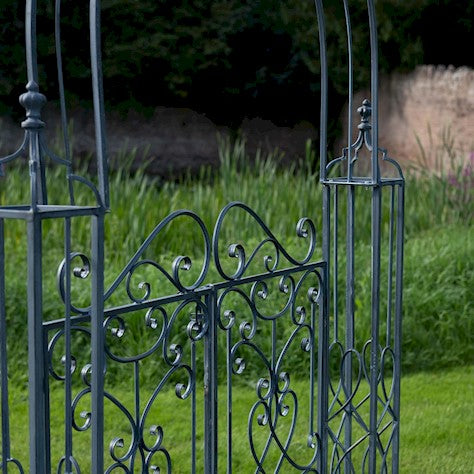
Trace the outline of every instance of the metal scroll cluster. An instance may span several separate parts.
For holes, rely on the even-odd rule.
[[[26,0],[26,28],[27,90],[19,99],[27,114],[22,124],[24,139],[17,151],[0,159],[0,171],[13,160],[28,159],[30,187],[29,202],[0,207],[0,357],[2,472],[77,473],[242,472],[243,459],[257,473],[398,473],[399,440],[404,201],[404,178],[400,167],[378,143],[378,81],[377,30],[374,1],[367,0],[371,66],[371,96],[357,109],[361,117],[354,140],[353,67],[350,2],[342,0],[347,38],[348,66],[348,115],[347,144],[339,158],[327,160],[328,91],[329,86],[324,1],[316,0],[321,65],[320,172],[323,199],[322,259],[315,262],[316,228],[311,220],[303,217],[295,226],[302,257],[296,258],[252,209],[239,201],[228,204],[216,219],[212,234],[198,215],[188,210],[175,211],[158,224],[109,286],[105,287],[104,222],[109,203],[100,36],[100,0],[90,0],[90,67],[96,137],[97,185],[74,173],[68,131],[61,47],[61,0],[55,2],[55,43],[64,149],[58,156],[47,147],[41,113],[47,98],[40,92],[36,46],[36,0]],[[7,323],[4,227],[9,218],[26,223],[27,255],[28,397],[28,461],[23,460],[23,447],[12,444],[7,337],[12,337]],[[57,271],[57,284],[62,304],[59,320],[44,320],[43,223],[53,219],[63,225],[62,260]],[[199,256],[177,255],[170,264],[159,257],[160,236],[179,220],[192,227],[194,237],[203,241]],[[65,167],[68,196],[67,204],[51,204],[47,191],[47,162]],[[72,226],[78,218],[90,221],[90,251],[80,252],[74,247]],[[245,212],[256,237],[249,246],[240,239],[231,215]],[[75,204],[73,183],[88,185],[96,199],[90,207]],[[360,216],[370,219],[371,233],[364,252],[364,242],[357,242]],[[61,404],[63,420],[53,420],[51,406]],[[361,259],[370,264],[369,279],[359,272]],[[175,441],[178,423],[187,442]],[[368,301],[363,314],[357,301],[363,296]],[[78,301],[75,287],[79,281],[84,289]],[[235,235],[230,243],[224,236]]]
[[[104,440],[109,449],[104,461],[106,472],[132,472],[138,468],[145,472],[170,472],[175,468],[194,473],[203,461],[208,473],[217,466],[211,452],[217,448],[216,430],[219,390],[225,393],[225,425],[220,431],[226,440],[227,454],[226,465],[230,472],[235,466],[233,440],[236,434],[231,425],[241,425],[241,420],[233,420],[233,392],[245,390],[244,381],[253,385],[246,427],[248,452],[258,472],[278,471],[290,466],[300,472],[319,472],[321,440],[318,430],[318,396],[317,363],[323,363],[317,348],[318,331],[323,319],[322,304],[324,293],[324,262],[311,263],[316,245],[316,231],[312,220],[302,219],[296,224],[296,235],[306,243],[305,256],[300,260],[293,257],[252,209],[240,202],[233,202],[225,207],[218,218],[211,238],[201,219],[190,211],[177,211],[158,224],[102,297],[106,303],[120,293],[119,305],[105,307],[102,328],[105,344],[105,382],[110,375],[116,383],[120,383],[122,372],[132,374],[126,385],[134,396],[128,405],[114,394],[114,386],[104,389],[105,411],[123,419],[123,433],[115,433]],[[64,259],[58,268],[58,288],[62,299],[72,313],[66,318],[45,324],[48,343],[47,357],[50,376],[63,383],[70,398],[70,442],[58,465],[60,471],[68,458],[77,473],[85,471],[74,452],[71,433],[91,430],[90,400],[91,394],[91,355],[84,355],[84,348],[91,346],[90,307],[80,307],[71,301],[71,287],[73,278],[86,279],[90,276],[90,259],[82,254],[70,251],[68,260]],[[180,274],[191,270],[193,262],[189,256],[177,256],[169,269],[145,255],[168,225],[184,217],[202,235],[203,250],[194,281],[185,285]],[[221,253],[220,233],[233,209],[242,210],[252,217],[263,236],[248,253],[243,244],[232,243]],[[164,398],[169,407],[187,400],[189,415],[189,460],[177,460],[172,442],[173,426],[164,427],[160,413]],[[291,381],[292,366],[286,362],[290,353],[305,361],[305,390],[299,382],[295,389]],[[205,420],[212,420],[212,426],[205,425],[205,460],[201,458],[197,431],[202,425],[199,402],[204,389]],[[170,283],[175,292],[163,297],[153,290],[164,282]],[[156,366],[153,384],[140,376],[150,363]],[[209,284],[209,268],[215,268],[222,278],[221,282]],[[298,409],[302,397],[310,402],[307,414]],[[131,346],[127,337],[139,333],[142,340]],[[141,270],[151,277],[147,281],[133,278]],[[82,362],[73,354],[75,346],[81,348]],[[294,453],[295,443],[304,447],[303,455]],[[169,396],[170,390],[178,398],[170,405]],[[261,274],[249,271],[261,268]]]

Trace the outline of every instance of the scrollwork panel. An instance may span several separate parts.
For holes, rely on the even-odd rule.
[[[309,271],[305,273],[286,274],[277,279],[255,280],[252,284],[241,286],[232,286],[221,293],[218,300],[218,320],[220,331],[220,342],[225,341],[225,351],[221,352],[220,367],[226,366],[227,406],[226,411],[227,427],[227,472],[238,472],[243,462],[253,461],[255,472],[316,472],[317,459],[320,453],[320,439],[315,429],[317,412],[316,368],[317,350],[317,323],[320,277],[317,272]],[[261,300],[267,301],[273,299],[273,312],[268,304],[262,309]],[[234,442],[240,447],[238,456],[234,455]],[[246,452],[248,459],[244,461],[242,452]],[[238,406],[234,407],[234,399],[238,399]],[[246,450],[241,449],[242,444],[246,445]],[[238,416],[233,415],[234,411],[239,412]]]

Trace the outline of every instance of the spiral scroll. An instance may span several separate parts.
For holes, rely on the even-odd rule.
[[[127,295],[132,303],[142,303],[147,301],[151,298],[152,290],[152,284],[147,281],[141,281],[137,284],[137,288],[133,288],[134,282],[134,276],[138,269],[146,268],[152,268],[162,275],[180,292],[191,292],[202,284],[207,274],[210,261],[210,238],[204,223],[198,215],[190,211],[182,210],[172,213],[159,223],[153,230],[104,294],[104,301],[108,300],[124,280]],[[189,256],[177,256],[172,263],[171,273],[167,271],[162,265],[153,260],[143,258],[144,252],[150,247],[161,231],[173,221],[181,216],[186,216],[196,223],[204,240],[204,254],[200,272],[194,282],[189,285],[184,284],[181,279],[181,274],[190,270],[193,262]],[[91,270],[90,259],[84,254],[80,252],[71,252],[70,257],[71,264],[74,259],[80,259],[82,265],[78,266],[71,265],[74,278],[86,279],[89,275]],[[57,285],[60,296],[63,302],[65,301],[65,273],[66,263],[64,259],[59,266],[57,274]],[[71,312],[78,314],[90,314],[90,306],[82,307],[71,304]]]
[[[291,256],[258,215],[248,206],[240,202],[232,202],[225,206],[219,215],[213,233],[213,248],[214,262],[219,273],[225,280],[237,280],[243,277],[246,271],[260,250],[266,245],[271,245],[274,250],[274,255],[265,255],[263,261],[266,272],[271,273],[278,268],[280,260],[280,255],[283,255],[287,261],[294,265],[302,265],[310,261],[315,249],[316,243],[316,230],[313,222],[307,218],[301,218],[296,225],[296,234],[298,238],[309,239],[306,255],[303,259],[298,260]],[[221,264],[221,258],[219,254],[219,242],[221,230],[226,216],[232,208],[238,208],[242,209],[249,214],[263,231],[268,236],[259,242],[247,258],[245,248],[240,244],[235,243],[230,245],[228,249],[228,256],[238,260],[237,269],[233,274],[226,273]]]
[[[321,440],[314,427],[310,425],[304,442],[311,452],[310,458],[303,463],[296,461],[290,451],[295,438],[298,415],[299,397],[292,387],[290,373],[284,368],[291,346],[308,354],[309,359],[314,358],[315,344],[315,332],[314,307],[321,303],[321,287],[323,283],[319,272],[311,270],[305,272],[296,279],[292,274],[283,275],[278,283],[279,291],[287,297],[281,308],[277,308],[271,313],[262,313],[258,308],[256,301],[270,297],[267,283],[258,280],[248,288],[249,295],[243,288],[232,286],[221,293],[217,302],[217,321],[220,329],[227,334],[227,371],[239,377],[250,370],[249,365],[261,367],[261,373],[255,384],[256,400],[250,408],[247,427],[249,447],[257,472],[267,472],[266,464],[271,445],[276,446],[280,453],[274,472],[280,472],[284,463],[301,472],[318,472],[315,466],[321,450]],[[271,324],[273,332],[277,322],[284,319],[292,323],[292,329],[282,347],[278,349],[272,344],[271,355],[259,342],[257,335],[263,328],[263,324]],[[258,449],[256,437],[261,428],[265,428],[268,432],[263,446]],[[305,297],[307,304],[302,304],[297,295],[311,283]],[[280,421],[288,417],[290,419],[287,433],[282,433]],[[228,378],[228,400],[231,400],[232,385]],[[310,387],[314,382],[314,373],[310,372]],[[229,418],[233,410],[229,407]]]
[[[255,370],[247,352],[265,368],[265,374],[260,374],[255,386],[256,400],[249,413],[248,436],[252,455],[258,471],[262,473],[268,451],[272,445],[280,451],[277,470],[284,464],[303,472],[316,472],[315,464],[320,452],[320,440],[312,422],[305,433],[304,442],[311,454],[303,463],[296,461],[291,451],[298,436],[296,429],[300,399],[291,383],[286,364],[289,352],[299,351],[311,360],[315,354],[315,307],[321,305],[322,289],[321,264],[309,262],[315,252],[316,232],[313,222],[304,217],[296,225],[296,235],[307,241],[304,258],[298,260],[288,252],[253,210],[244,204],[235,201],[224,208],[217,219],[212,240],[201,218],[188,210],[176,211],[160,222],[149,235],[104,294],[104,302],[110,299],[120,287],[129,299],[125,305],[105,308],[103,321],[104,347],[109,374],[115,374],[119,367],[134,367],[135,411],[106,389],[103,396],[127,427],[128,435],[115,434],[109,442],[109,464],[104,472],[133,472],[138,462],[147,472],[171,471],[173,451],[166,426],[160,419],[160,401],[171,386],[178,400],[189,400],[195,412],[198,368],[196,354],[198,344],[209,340],[210,312],[214,311],[216,327],[236,340],[228,347],[229,373],[238,376]],[[189,256],[179,254],[168,269],[145,253],[169,224],[183,216],[196,227],[204,243],[203,259],[198,274],[191,283],[185,283],[183,272],[188,272],[193,263]],[[89,408],[91,395],[91,363],[79,361],[75,348],[71,350],[71,367],[64,367],[65,358],[57,355],[66,329],[55,321],[56,332],[51,337],[48,350],[50,374],[56,381],[65,382],[67,370],[83,385],[72,399],[72,429],[78,432],[90,431],[92,416]],[[229,257],[237,259],[237,270],[231,274],[224,271],[219,254],[219,238],[226,216],[234,207],[243,210],[255,220],[265,236],[248,255],[241,243],[229,246]],[[74,279],[85,280],[95,271],[89,258],[81,252],[70,252],[69,262],[62,260],[57,273],[58,290],[62,299],[71,298],[71,288],[66,288]],[[257,335],[264,324],[273,327],[285,318],[290,327],[282,344],[271,357],[260,344]],[[160,376],[142,404],[140,394],[140,368],[147,361],[160,362]],[[90,306],[71,303],[69,309],[80,317],[71,319],[71,335],[82,335],[90,339]],[[171,283],[176,292],[168,296],[157,293],[158,283],[150,278],[137,279],[144,269],[155,271],[161,279]],[[249,275],[249,268],[268,245],[274,250],[263,257],[264,274]],[[217,270],[225,280],[217,285],[204,285],[209,270],[211,254]],[[264,452],[259,453],[252,436],[259,427],[266,427]],[[286,418],[290,420],[289,433],[282,434],[281,429]],[[196,422],[192,421],[193,434],[192,443],[196,443]],[[212,308],[208,307],[210,294],[215,294]],[[294,268],[282,268],[282,261],[292,264]],[[73,278],[66,278],[66,269],[70,269]],[[136,340],[136,334],[140,334],[140,344]],[[66,463],[61,459],[58,469]]]

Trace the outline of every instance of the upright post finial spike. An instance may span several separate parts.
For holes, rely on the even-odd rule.
[[[360,115],[361,117],[361,121],[359,125],[358,124],[358,129],[362,131],[366,131],[371,129],[371,125],[369,121],[372,111],[372,107],[370,102],[368,99],[364,99],[361,106],[357,109],[357,111]]]
[[[41,111],[47,100],[45,96],[39,92],[39,85],[34,81],[29,81],[26,87],[27,91],[20,96],[19,101],[26,111],[26,119],[21,124],[22,128],[31,130],[32,129],[39,129],[44,128],[45,124],[41,119]]]

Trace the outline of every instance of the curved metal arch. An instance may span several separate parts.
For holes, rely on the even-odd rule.
[[[12,160],[24,153],[30,154],[30,162],[35,163],[30,171],[31,179],[31,201],[32,207],[42,204],[48,204],[45,177],[45,158],[49,157],[52,161],[67,168],[68,191],[70,204],[74,206],[74,200],[73,181],[78,179],[73,177],[73,170],[70,141],[67,128],[68,123],[64,87],[64,81],[61,40],[61,0],[55,0],[54,11],[54,42],[56,53],[56,63],[58,80],[61,121],[64,149],[64,157],[58,156],[49,150],[42,136],[42,130],[45,124],[41,119],[41,111],[46,102],[46,97],[40,92],[38,72],[37,29],[37,0],[26,0],[25,13],[25,43],[27,74],[28,82],[26,86],[27,91],[20,98],[20,102],[26,110],[26,120],[22,122],[22,126],[25,130],[25,139],[17,152],[0,159],[0,173],[2,164]],[[108,169],[105,124],[100,31],[100,0],[90,0],[89,17],[91,72],[91,84],[94,107],[94,115],[98,180],[98,192],[97,206],[107,209],[109,205]],[[29,142],[30,147],[28,152],[26,146]]]

